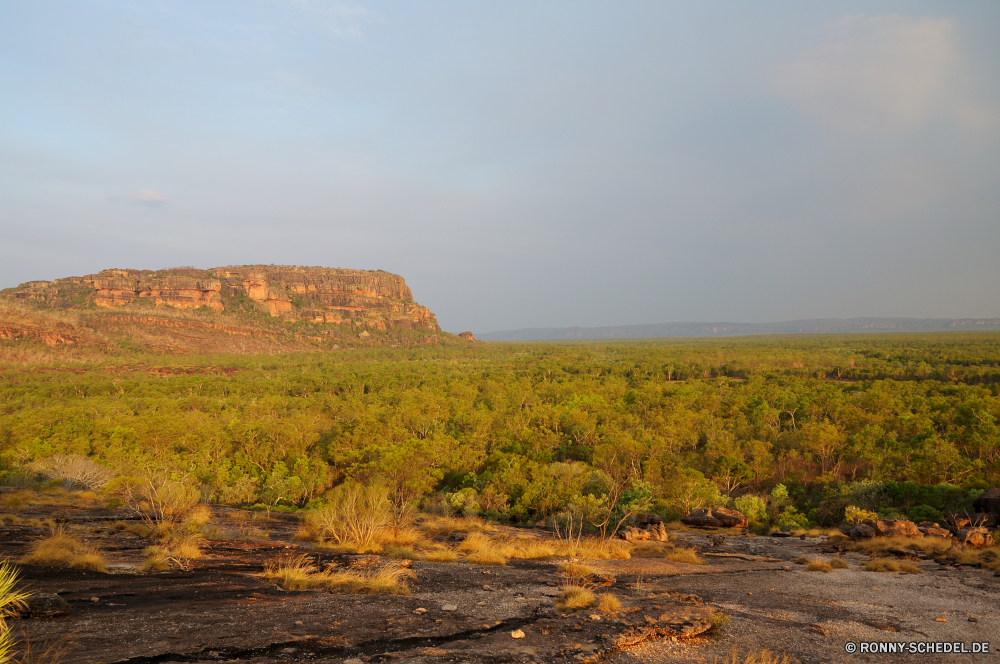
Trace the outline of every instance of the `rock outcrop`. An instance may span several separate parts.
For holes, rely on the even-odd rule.
[[[925,533],[913,522],[905,519],[864,519],[849,529],[846,533],[854,539],[866,539],[874,537],[892,537],[923,538]]]
[[[206,269],[182,268],[158,271],[123,269],[110,269],[82,277],[28,282],[4,292],[5,296],[16,300],[42,302],[59,309],[78,308],[87,304],[106,309],[114,309],[128,305],[208,310],[217,312],[257,310],[270,316],[290,321],[307,321],[320,324],[353,325],[380,329],[405,328],[439,332],[440,328],[433,313],[429,309],[414,302],[411,291],[401,276],[386,272],[332,268],[252,265]]]
[[[724,508],[715,508],[710,511],[702,509],[692,509],[690,514],[682,518],[681,522],[688,526],[707,528],[748,528],[747,518],[741,512]]]

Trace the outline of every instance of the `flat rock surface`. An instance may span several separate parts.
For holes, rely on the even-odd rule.
[[[112,573],[20,565],[23,582],[31,592],[56,594],[71,606],[67,616],[14,620],[16,631],[35,644],[61,642],[69,652],[63,662],[440,662],[715,661],[729,655],[736,646],[742,653],[767,648],[807,662],[874,661],[876,656],[844,653],[846,641],[991,641],[1000,648],[1000,579],[985,569],[944,567],[929,560],[915,561],[927,572],[921,576],[862,572],[860,554],[844,554],[852,569],[812,574],[793,562],[801,556],[829,558],[834,555],[822,539],[785,539],[729,535],[724,546],[714,547],[704,534],[671,534],[672,540],[725,556],[707,556],[705,566],[650,559],[583,561],[603,575],[593,581],[594,592],[613,592],[624,604],[619,612],[556,610],[557,565],[567,560],[513,561],[502,567],[415,561],[412,594],[404,596],[344,595],[318,591],[286,591],[261,576],[264,565],[282,556],[308,553],[317,564],[349,564],[364,557],[314,550],[311,544],[291,541],[298,522],[288,515],[277,515],[254,530],[243,523],[240,538],[208,540],[204,557],[192,563],[189,571],[137,572],[147,540],[111,528],[116,511],[37,506],[16,513],[23,518],[46,518],[55,514],[105,553]],[[44,526],[5,524],[0,527],[0,554],[16,560],[30,543],[47,535]],[[724,630],[710,629],[712,617],[721,610],[730,620]],[[894,654],[893,661],[915,661],[924,657]],[[216,510],[223,524],[233,511]]]

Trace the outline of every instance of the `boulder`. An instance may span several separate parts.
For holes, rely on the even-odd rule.
[[[924,536],[915,524],[911,521],[903,519],[878,519],[873,522],[865,520],[875,531],[877,536],[882,537],[900,537],[919,538]]]
[[[973,501],[973,507],[976,513],[990,513],[996,515],[1000,515],[1000,487],[988,489]]]
[[[51,593],[37,593],[32,595],[26,600],[23,608],[18,612],[21,617],[40,618],[47,618],[63,616],[71,612],[71,604],[57,594]]]
[[[638,514],[636,517],[636,524],[641,527],[659,524],[663,524],[663,518],[656,514]]]
[[[647,527],[647,531],[650,532],[650,536],[652,540],[660,542],[667,542],[669,538],[667,531],[662,521],[660,523]]]
[[[623,539],[630,543],[634,543],[642,541],[648,541],[650,538],[650,533],[646,530],[642,530],[635,527],[627,527],[619,530],[619,536]]]
[[[713,528],[719,528],[724,527],[722,522],[715,518],[713,514],[704,509],[693,509],[690,514],[682,518],[681,522],[686,525],[694,527]]]
[[[992,538],[988,530],[983,527],[971,527],[958,530],[956,535],[958,543],[975,548],[980,548],[992,544]]]
[[[868,539],[876,537],[876,531],[870,526],[864,523],[859,523],[852,528],[849,535],[852,539]]]
[[[726,527],[733,528],[744,528],[748,527],[748,520],[741,512],[720,507],[712,510],[712,516],[719,521]]]
[[[925,536],[930,537],[949,538],[953,535],[950,531],[942,527],[938,523],[932,522],[922,522],[918,524],[919,531]]]

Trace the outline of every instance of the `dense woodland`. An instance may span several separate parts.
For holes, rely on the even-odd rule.
[[[57,454],[84,455],[124,476],[163,472],[198,489],[205,501],[272,509],[297,509],[322,504],[324,493],[343,482],[383,483],[397,504],[482,515],[498,521],[530,523],[601,501],[641,503],[671,519],[697,506],[736,504],[761,525],[838,524],[849,505],[919,520],[966,508],[982,489],[1000,484],[1000,335],[992,332],[916,335],[743,337],[726,339],[452,345],[245,356],[136,356],[93,364],[2,367],[0,377],[0,480],[21,483],[35,463]]]

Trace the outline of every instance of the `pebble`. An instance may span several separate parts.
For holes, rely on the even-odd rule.
[[[416,614],[421,615],[426,613],[428,609],[420,607],[414,610],[413,613]]]
[[[969,616],[968,618],[968,622],[978,622],[978,620],[977,618],[973,616]]]
[[[457,605],[451,604],[446,604],[441,606],[441,610],[443,611],[450,612],[457,611],[458,608]]]
[[[93,602],[100,602],[99,597],[92,597],[89,599]]]
[[[525,633],[520,629],[518,629],[511,632],[511,637],[515,639],[521,639],[525,638]]]
[[[294,624],[297,626],[303,626],[304,624],[304,622],[300,620],[294,622]]]
[[[944,617],[937,617],[936,619],[935,617],[935,622],[946,623],[947,621],[948,620]]]

